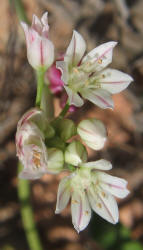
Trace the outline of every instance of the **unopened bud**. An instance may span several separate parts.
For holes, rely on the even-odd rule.
[[[77,166],[81,163],[86,161],[87,159],[87,152],[85,148],[81,143],[82,142],[76,141],[72,141],[74,142],[70,143],[66,149],[65,154],[65,162],[71,164],[75,166]]]
[[[64,159],[63,152],[60,150],[56,148],[51,148],[49,149],[48,150],[48,169],[51,173],[56,174],[62,171],[64,163]]]
[[[99,149],[103,148],[104,145],[107,138],[107,136],[106,129],[104,125],[101,121],[94,118],[93,119],[89,119],[81,121],[78,126],[77,129],[77,131],[83,141],[84,141],[86,145],[95,150],[99,150]]]
[[[48,33],[49,29],[47,15],[49,13],[45,13],[40,20],[37,16],[33,15],[33,18],[31,27],[29,27],[26,23],[22,22],[21,24],[23,29],[25,33],[27,49],[27,57],[29,62],[33,68],[37,70],[42,69],[45,71],[51,66],[54,60],[54,48],[53,44],[48,38]]]

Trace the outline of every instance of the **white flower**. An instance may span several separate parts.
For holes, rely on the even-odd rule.
[[[47,149],[45,142],[45,136],[44,131],[46,126],[48,129],[48,124],[43,112],[35,108],[36,109],[32,109],[24,114],[18,123],[17,131],[16,136],[16,145],[17,155],[19,159],[22,163],[24,167],[22,171],[19,175],[20,178],[27,179],[36,179],[47,173],[51,173],[54,174],[58,173],[62,171],[64,160],[63,152],[61,150],[53,148]],[[45,132],[48,134],[48,131]]]
[[[85,52],[86,48],[85,42],[81,35],[75,30],[73,33],[72,39],[68,47],[64,57],[64,61],[57,61],[57,67],[62,71],[62,79],[64,83],[65,90],[66,90],[69,97],[69,105],[82,106],[84,102],[81,97],[87,99],[98,106],[102,108],[113,108],[113,102],[111,96],[111,94],[119,93],[127,87],[133,79],[129,75],[114,69],[105,69],[105,67],[112,62],[112,58],[113,48],[116,46],[117,42],[112,41],[105,43],[90,51],[87,55],[83,57]]]
[[[19,175],[20,178],[27,179],[35,179],[39,178],[44,174],[49,172],[48,169],[48,153],[45,145],[43,139],[44,139],[43,135],[37,126],[33,123],[29,121],[28,121],[22,125],[18,130],[16,134],[16,141],[17,155],[19,159],[22,163],[24,167],[22,171]]]
[[[48,16],[48,12],[44,13],[40,21],[36,15],[33,15],[33,18],[31,27],[29,27],[26,23],[22,22],[21,23],[23,29],[25,33],[27,49],[27,54],[28,60],[31,65],[34,69],[39,70],[40,68],[44,68],[42,69],[47,70],[52,64],[54,60],[54,48],[53,44],[48,38],[48,34],[49,28],[47,16]]]
[[[92,119],[87,119],[80,122],[77,127],[77,132],[80,136],[83,141],[84,141],[86,145],[95,150],[98,150],[102,149],[105,143],[107,138],[107,134],[106,129],[104,125],[101,121],[94,118],[90,118]]]
[[[71,205],[72,221],[75,228],[78,232],[84,230],[87,226],[91,218],[91,209],[103,218],[109,222],[116,224],[118,221],[119,216],[117,203],[113,195],[119,198],[123,198],[127,196],[129,192],[126,187],[127,183],[124,179],[112,176],[98,170],[110,170],[112,167],[111,163],[107,161],[102,159],[94,162],[82,163],[80,164],[75,172],[69,176],[62,179],[59,185],[57,197],[56,213],[60,213],[67,205],[71,197]]]

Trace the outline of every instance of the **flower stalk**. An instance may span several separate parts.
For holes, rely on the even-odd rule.
[[[33,214],[33,212],[30,201],[30,185],[28,180],[25,180],[18,178],[18,195],[21,206],[21,212],[22,220],[26,236],[29,247],[30,250],[41,250],[44,248],[42,248],[39,236],[37,230]],[[19,161],[18,168],[18,172],[20,172],[22,167],[21,163]]]
[[[9,0],[10,2],[10,4],[14,4],[16,12],[17,15],[20,21],[25,21],[23,22],[29,23],[27,16],[26,16],[23,4],[21,0],[16,0],[12,1],[14,0]]]
[[[41,70],[36,71],[37,79],[37,91],[36,102],[36,106],[40,108],[41,106],[41,102],[42,96],[44,85],[44,77],[45,71],[43,69],[39,69]]]
[[[51,120],[54,116],[54,108],[53,101],[53,97],[50,91],[49,86],[46,86],[48,85],[44,83],[42,95],[40,107],[42,109],[46,116],[48,120]]]
[[[65,106],[64,107],[64,108],[59,115],[60,117],[64,117],[68,111],[70,106],[68,103],[68,101]]]

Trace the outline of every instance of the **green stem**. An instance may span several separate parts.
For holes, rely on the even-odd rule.
[[[21,214],[24,228],[29,247],[30,250],[40,250],[44,249],[42,248],[38,233],[36,227],[34,219],[33,212],[30,201],[30,185],[28,180],[25,180],[18,178],[18,194],[21,206]],[[23,166],[19,163],[18,167],[18,171],[20,172],[22,167]]]
[[[41,107],[41,102],[42,96],[44,85],[44,77],[45,71],[41,69],[41,70],[36,71],[37,77],[37,92],[36,101],[36,105],[37,107]]]
[[[50,91],[48,86],[45,84],[44,83],[42,96],[40,108],[44,111],[45,114],[48,119],[48,120],[52,120],[52,119],[54,116],[54,112],[53,101],[53,97]]]
[[[64,108],[59,115],[60,117],[64,117],[68,111],[70,106],[67,102],[65,106],[64,107]]]
[[[20,21],[25,21],[23,22],[29,23],[28,19],[25,12],[23,4],[21,0],[9,0],[10,4],[15,6],[15,9],[18,17]]]

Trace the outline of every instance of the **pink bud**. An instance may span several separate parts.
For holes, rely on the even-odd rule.
[[[33,15],[33,18],[31,27],[29,27],[26,23],[22,22],[21,23],[23,29],[25,33],[27,48],[27,54],[28,60],[32,67],[37,70],[42,67],[45,70],[47,70],[52,64],[54,60],[54,48],[53,44],[48,38],[48,33],[49,29],[47,17],[48,13],[46,11],[42,17],[40,21],[36,15]]]
[[[66,104],[68,97],[65,91],[62,95],[62,96],[60,100],[60,104],[61,108],[65,108],[64,107]],[[76,111],[77,109],[78,108],[73,105],[70,106],[68,111],[71,112],[71,113]]]
[[[49,86],[53,94],[58,94],[62,92],[63,90],[63,86],[64,84],[62,80],[61,79],[61,71],[58,69],[57,69],[55,64],[53,64],[48,70],[46,74],[46,76],[48,79],[50,83],[50,85]]]

